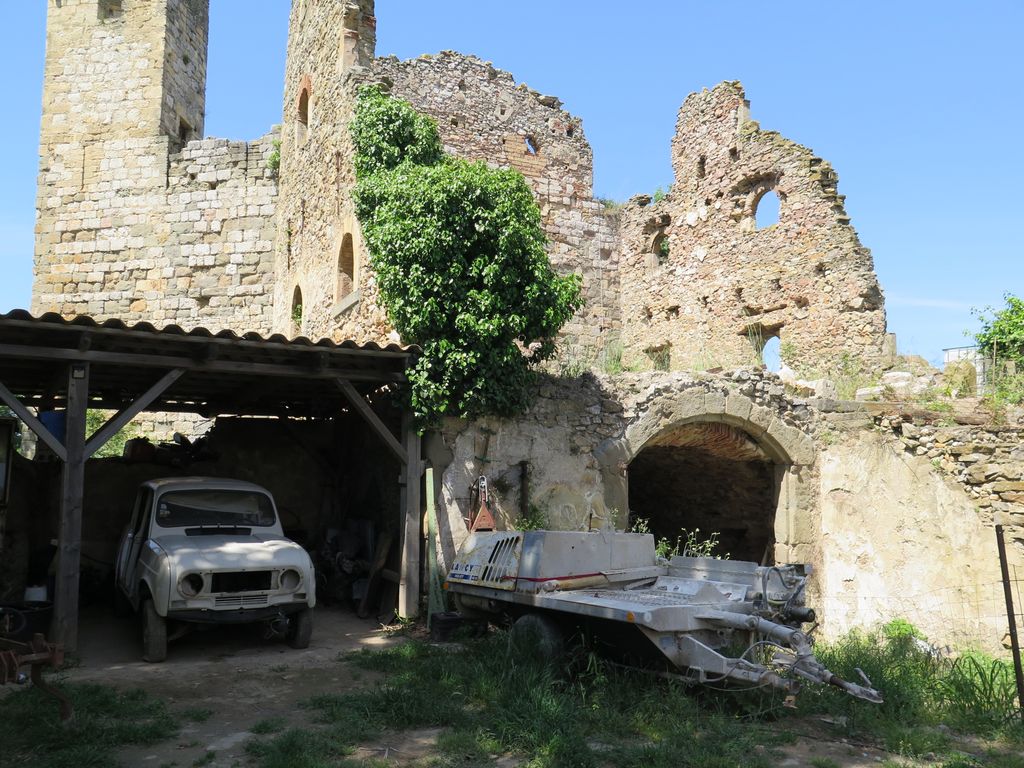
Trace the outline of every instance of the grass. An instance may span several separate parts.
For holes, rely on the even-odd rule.
[[[279,717],[262,719],[249,728],[249,732],[260,735],[264,735],[276,733],[284,729],[286,723],[284,719]]]
[[[64,684],[59,687],[74,702],[75,717],[68,725],[61,725],[54,700],[33,687],[0,698],[0,762],[6,765],[30,765],[36,768],[88,768],[116,765],[114,754],[119,747],[133,744],[148,745],[172,738],[178,731],[178,722],[163,703],[139,689],[124,691],[96,684]]]
[[[185,719],[197,723],[202,723],[207,721],[213,714],[213,710],[208,708],[192,707],[182,709],[181,716]]]
[[[951,731],[1017,744],[1024,742],[1024,733],[1017,708],[1012,664],[975,652],[964,653],[955,658],[944,658],[932,653],[918,631],[907,622],[896,620],[873,632],[853,632],[835,643],[819,645],[815,653],[826,666],[841,677],[857,680],[856,668],[863,670],[885,697],[884,703],[876,706],[856,700],[830,688],[807,688],[799,702],[803,713],[825,713],[845,716],[852,730],[873,735],[890,751],[910,757],[949,752],[953,744]]]
[[[315,697],[305,704],[321,728],[314,730],[294,730],[250,744],[250,754],[265,768],[311,768],[340,761],[358,744],[373,740],[390,731],[441,727],[435,766],[489,764],[494,755],[513,754],[535,768],[586,768],[599,765],[668,767],[673,766],[772,766],[769,749],[788,737],[756,722],[745,722],[725,697],[700,705],[683,685],[611,666],[586,653],[570,662],[567,672],[537,659],[535,653],[514,651],[505,633],[498,632],[453,651],[414,641],[390,649],[360,652],[345,658],[349,664],[383,675],[375,688]]]

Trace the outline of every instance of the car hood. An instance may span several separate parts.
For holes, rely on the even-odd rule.
[[[277,534],[261,535],[240,535],[236,534],[218,535],[213,534],[196,536],[176,535],[161,536],[154,540],[166,553],[172,565],[181,571],[228,570],[268,570],[291,566],[304,571],[310,569],[310,559],[305,550],[296,543]]]

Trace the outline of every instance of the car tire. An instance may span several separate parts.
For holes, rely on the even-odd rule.
[[[124,618],[132,614],[132,606],[130,602],[119,587],[115,585],[113,591],[113,614],[115,618]]]
[[[158,614],[153,603],[152,599],[147,599],[143,602],[142,609],[143,639],[143,660],[150,663],[158,663],[166,660],[167,650],[167,638],[166,619]]]
[[[289,627],[286,634],[286,641],[291,648],[300,649],[308,648],[311,640],[313,625],[313,613],[312,609],[307,607],[297,613],[293,614],[289,617]]]

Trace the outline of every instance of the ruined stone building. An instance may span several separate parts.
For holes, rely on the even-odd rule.
[[[825,159],[752,121],[742,86],[730,81],[688,96],[681,107],[672,146],[674,183],[660,200],[642,194],[611,208],[594,198],[592,155],[580,118],[483,60],[451,51],[407,61],[375,57],[374,0],[292,0],[281,125],[254,143],[204,137],[208,0],[49,0],[32,311],[192,326],[382,342],[393,335],[379,301],[351,201],[354,174],[348,129],[359,85],[377,82],[436,120],[447,152],[521,170],[537,196],[555,269],[581,274],[586,304],[562,332],[562,348],[590,361],[621,353],[625,375],[549,380],[533,410],[519,420],[482,424],[452,423],[428,440],[434,467],[444,467],[441,500],[451,541],[458,541],[474,474],[493,475],[506,524],[514,524],[521,463],[531,466],[530,501],[545,511],[552,526],[625,525],[630,510],[649,518],[663,536],[682,526],[719,531],[734,557],[809,561],[820,569],[816,588],[832,626],[845,629],[916,605],[929,629],[940,631],[952,605],[998,581],[987,541],[993,515],[1022,510],[1011,488],[970,495],[953,456],[933,447],[911,455],[876,431],[864,408],[787,396],[778,382],[743,370],[722,377],[694,372],[750,366],[769,339],[779,338],[784,359],[802,370],[829,371],[844,359],[875,367],[891,356],[883,299],[868,249],[860,243],[837,189],[837,175]],[[961,619],[957,630],[971,638],[991,636],[993,620],[980,615]],[[779,222],[758,228],[757,209],[767,194],[779,198]],[[1006,462],[1019,461],[996,435]],[[978,442],[950,437],[945,447]]]

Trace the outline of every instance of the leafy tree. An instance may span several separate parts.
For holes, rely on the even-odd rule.
[[[528,185],[519,173],[444,155],[434,121],[415,112],[408,103],[387,96],[374,86],[361,87],[351,133],[355,145],[357,181],[354,198],[384,307],[403,340],[420,345],[424,352],[410,373],[413,409],[422,422],[444,414],[471,417],[487,414],[512,415],[526,408],[533,365],[553,356],[555,334],[582,304],[579,277],[555,275],[548,261],[539,210]]]
[[[1024,363],[1024,300],[1007,292],[1005,298],[1007,306],[999,310],[989,310],[991,317],[981,314],[982,330],[975,335],[976,343],[988,356],[1011,360],[1018,363]]]
[[[122,457],[126,442],[135,436],[135,432],[130,426],[120,430],[92,456],[96,458],[113,457]],[[86,434],[89,438],[106,423],[108,416],[104,411],[89,409],[86,414]]]

